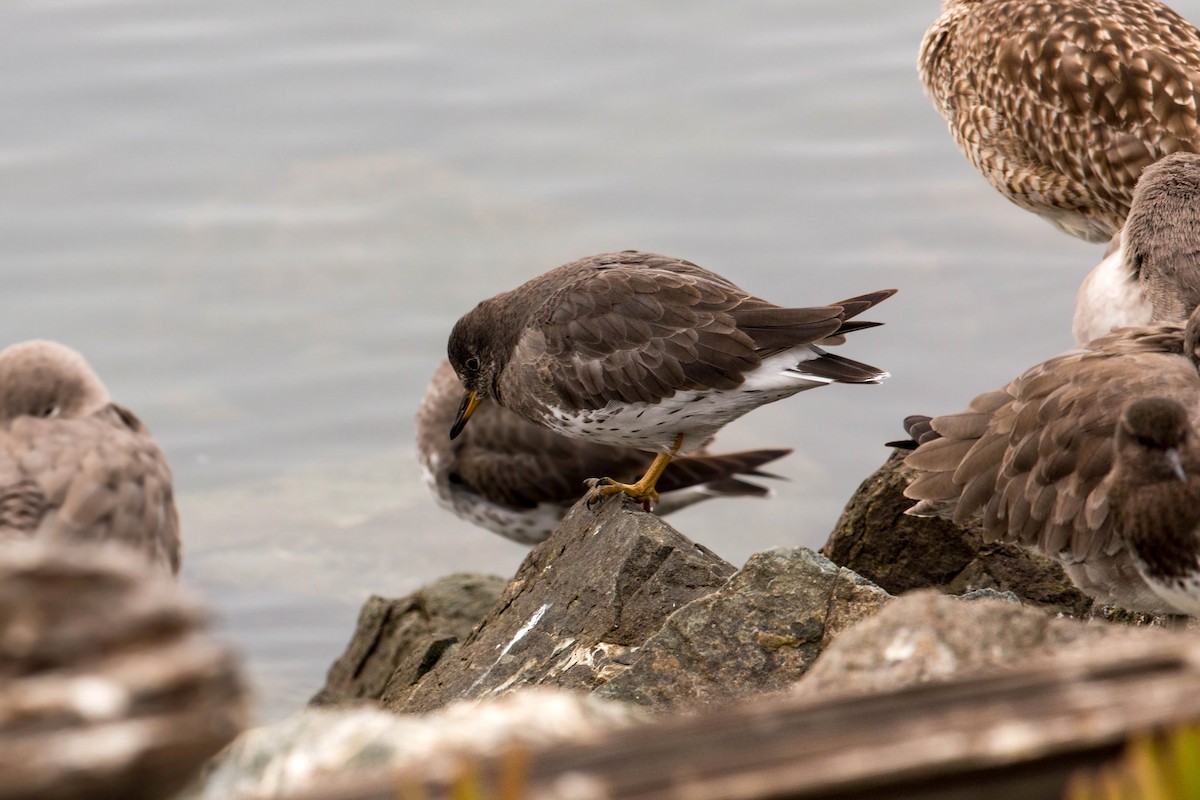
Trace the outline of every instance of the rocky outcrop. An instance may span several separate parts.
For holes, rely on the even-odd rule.
[[[491,608],[504,590],[507,581],[499,577],[473,574],[455,574],[435,581],[400,599],[391,600],[377,596],[370,597],[361,608],[355,631],[344,653],[330,667],[325,685],[311,701],[311,705],[342,705],[363,702],[375,703],[407,694],[415,683],[437,664],[453,644],[464,639]]]
[[[429,711],[458,699],[486,697],[520,686],[548,685],[589,691],[627,668],[631,652],[658,631],[671,613],[724,584],[735,568],[622,497],[608,498],[592,510],[578,503],[550,538],[532,550],[501,597],[468,638],[443,658],[405,695],[391,695],[383,707],[396,711]]]
[[[921,588],[934,588],[953,595],[979,589],[1011,591],[1022,600],[1050,611],[1080,617],[1089,615],[1093,601],[1076,588],[1054,561],[1016,546],[984,542],[980,529],[956,525],[946,520],[908,516],[903,513],[915,503],[902,494],[912,475],[898,450],[878,471],[864,481],[849,502],[821,553],[835,563],[859,573],[894,595]]]
[[[201,800],[268,798],[386,771],[392,772],[418,768],[424,780],[452,780],[467,759],[502,755],[518,748],[593,741],[608,731],[640,721],[644,715],[630,707],[581,694],[543,687],[512,693],[479,703],[472,701],[458,703],[424,716],[399,716],[372,709],[312,709],[278,723],[247,732],[219,758],[190,798]],[[395,796],[409,796],[397,788]]]
[[[796,685],[795,692],[814,699],[877,692],[945,679],[985,668],[1022,665],[1035,658],[1045,658],[1081,646],[1095,646],[1100,639],[1109,647],[1118,640],[1133,639],[1144,641],[1147,651],[1179,634],[1156,629],[1052,617],[1045,612],[985,591],[973,599],[947,596],[929,589],[901,596],[875,616],[845,631],[832,642],[803,680]]]
[[[174,581],[150,572],[141,556],[116,546],[53,546],[42,543],[12,542],[0,546],[0,777],[0,795],[7,800],[22,798],[56,799],[114,797],[151,800],[171,796],[195,774],[203,762],[232,739],[246,719],[246,693],[232,651],[209,637],[207,613],[182,596]]]
[[[676,611],[639,651],[628,669],[597,690],[598,695],[657,708],[719,704],[737,698],[782,689],[802,677],[837,632],[875,614],[892,598],[888,594],[856,574],[807,549],[774,550],[756,554],[724,586]]]
[[[878,739],[927,711],[926,691],[940,698],[928,719],[969,729],[974,722],[954,680],[996,689],[996,698],[981,706],[996,724],[1028,718],[1045,706],[1012,710],[1026,691],[1043,691],[1085,723],[1112,699],[1101,685],[1079,712],[1057,658],[1073,650],[1083,658],[1121,648],[1145,655],[1140,668],[1149,678],[1185,644],[1184,634],[1064,618],[1057,612],[1086,613],[1089,604],[1052,565],[1013,549],[984,546],[974,533],[939,521],[904,517],[902,464],[893,461],[861,487],[826,551],[877,575],[898,591],[932,585],[938,588],[896,598],[855,571],[804,548],[758,552],[739,571],[622,497],[609,498],[594,509],[577,504],[548,540],[534,548],[497,600],[498,580],[455,575],[396,602],[373,598],[364,609],[355,638],[332,670],[321,700],[372,700],[397,716],[370,709],[318,709],[247,735],[231,748],[205,784],[203,797],[268,797],[382,769],[406,771],[380,786],[471,786],[476,773],[463,773],[462,759],[484,758],[492,777],[551,754],[568,776],[594,755],[591,748],[538,749],[538,745],[647,718],[650,712],[709,711],[718,726],[761,695],[761,708],[789,707],[798,753],[829,745],[834,756],[811,760],[805,774],[838,761],[832,741],[859,741],[867,767],[907,749],[899,745],[923,731],[919,721],[885,748]],[[756,755],[736,731],[701,753],[670,734],[689,725],[686,718],[619,732],[607,746],[642,736],[643,748],[666,744],[688,775],[720,761],[718,776],[752,774]],[[679,776],[621,751],[603,771],[614,796],[629,796],[627,777],[654,793]],[[824,731],[810,728],[804,713],[823,706]],[[987,674],[998,670],[1022,671],[1021,684]],[[865,769],[859,789],[888,774]],[[944,692],[908,686],[949,681]],[[939,759],[944,748],[933,746],[921,756]],[[1031,661],[1048,658],[1045,676]],[[941,594],[968,589],[966,597]]]

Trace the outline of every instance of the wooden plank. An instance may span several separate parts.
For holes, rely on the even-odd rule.
[[[1184,637],[1147,653],[1143,642],[1127,642],[1076,658],[870,696],[810,702],[783,696],[767,697],[704,714],[617,732],[594,744],[553,747],[530,754],[525,797],[618,798],[625,800],[752,800],[839,798],[1061,798],[1067,778],[1080,766],[1094,764],[1115,754],[1130,735],[1200,720],[1200,640]],[[397,797],[397,787],[412,780],[394,777],[386,781],[367,781],[303,795],[303,800],[372,800]],[[489,759],[478,765],[485,785],[495,786],[504,759]],[[447,796],[447,786],[426,786],[428,797]]]

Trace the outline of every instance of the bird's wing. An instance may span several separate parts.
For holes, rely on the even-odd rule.
[[[95,541],[118,541],[141,551],[151,559],[177,572],[180,558],[179,524],[173,498],[171,474],[165,459],[140,421],[130,412],[113,404],[83,419],[52,419],[18,418],[0,436],[3,468],[0,472],[0,502],[8,513],[0,514],[0,526],[12,533],[19,531],[31,535]],[[21,497],[21,503],[8,507],[9,498]]]
[[[764,354],[819,340],[839,330],[845,313],[839,305],[787,310],[749,295],[730,282],[688,262],[634,253],[577,271],[574,278],[553,292],[533,316],[519,341],[511,362],[551,385],[555,393],[572,410],[601,408],[613,401],[653,403],[682,391],[737,388],[746,373],[758,367]]]
[[[1024,170],[1062,176],[1066,181],[1060,189],[1069,196],[1071,185],[1103,186],[1106,198],[1126,214],[1133,187],[1145,166],[1174,151],[1200,149],[1200,31],[1162,4],[1143,0],[1101,0],[1087,5],[1065,0],[1034,3],[1018,0],[1004,0],[970,7],[943,45],[962,61],[953,92],[966,107],[948,110],[963,125],[974,120],[975,137],[994,137],[993,147],[1012,162],[1014,176]]]
[[[1048,553],[1079,560],[1117,551],[1120,546],[1113,533],[1106,478],[1113,463],[1113,432],[1122,408],[1134,397],[1171,396],[1193,409],[1200,403],[1200,378],[1192,361],[1183,355],[1183,327],[1177,324],[1125,330],[1092,342],[1086,350],[1074,351],[1032,368],[1003,390],[979,396],[965,413],[935,417],[931,423],[940,438],[923,443],[905,461],[919,473],[905,494],[921,500],[952,503],[957,523],[980,517],[986,532],[993,538],[1037,547]]]
[[[532,508],[543,502],[571,504],[585,493],[584,480],[594,477],[612,477],[619,480],[635,480],[653,459],[654,455],[629,448],[608,446],[564,436],[527,420],[489,400],[481,405],[454,445],[449,480],[493,502],[515,508]]]

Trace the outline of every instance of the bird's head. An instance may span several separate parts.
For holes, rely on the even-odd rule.
[[[457,321],[451,333],[447,348],[449,361],[464,389],[464,397],[450,434],[453,439],[459,434],[480,402],[489,398],[499,400],[497,385],[500,373],[508,362],[519,334],[519,328],[506,319],[501,305],[493,299],[481,303]]]
[[[111,402],[108,393],[98,377],[79,353],[61,344],[44,340],[34,340],[13,345],[0,352],[0,422],[8,422],[21,416],[75,418],[87,416]]]
[[[1194,448],[1195,435],[1185,409],[1179,402],[1165,398],[1146,398],[1133,401],[1125,407],[1117,427],[1116,436],[1116,457],[1119,465],[1129,474],[1138,476],[1138,483],[1160,483],[1166,481],[1188,482],[1189,472],[1195,473],[1197,459]]]

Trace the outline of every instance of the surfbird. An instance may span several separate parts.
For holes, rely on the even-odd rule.
[[[987,540],[1016,543],[1043,552],[1061,563],[1066,573],[1083,591],[1103,603],[1141,612],[1192,613],[1147,575],[1193,574],[1197,568],[1195,547],[1185,555],[1167,523],[1179,527],[1177,506],[1154,508],[1148,500],[1158,489],[1140,493],[1138,487],[1164,475],[1156,457],[1173,464],[1177,453],[1187,476],[1187,487],[1170,486],[1163,496],[1195,491],[1194,427],[1200,418],[1200,313],[1197,309],[1186,322],[1170,322],[1122,329],[1032,368],[1004,388],[975,397],[965,412],[935,417],[910,417],[905,424],[914,439],[905,463],[916,472],[905,494],[919,501],[908,514],[945,516],[959,523],[979,522]],[[1150,399],[1154,408],[1166,403],[1180,406],[1188,424],[1166,425],[1167,416],[1140,417]],[[1173,434],[1145,432],[1144,425],[1170,428]]]
[[[1118,425],[1110,493],[1115,517],[1114,525],[1124,532],[1140,575],[1169,606],[1185,614],[1200,615],[1200,445],[1187,410],[1177,401],[1164,398],[1139,399],[1127,406]]]
[[[1176,153],[1161,159],[1144,171],[1134,192],[1130,213],[1120,233],[1115,237],[1104,260],[1085,279],[1078,294],[1073,330],[1077,343],[1083,344],[1116,328],[1153,322],[1184,320],[1200,303],[1200,154]]]
[[[418,455],[425,481],[438,503],[463,519],[522,544],[535,544],[546,540],[573,503],[585,494],[584,480],[597,475],[612,475],[632,482],[648,468],[655,456],[642,450],[599,444],[586,440],[567,437],[529,421],[491,401],[483,401],[473,414],[470,425],[452,442],[446,432],[456,417],[463,388],[448,361],[444,359],[432,378],[417,415]],[[776,477],[759,471],[761,466],[790,454],[788,449],[768,449],[712,455],[703,454],[673,460],[656,486],[662,498],[655,510],[664,515],[709,498],[720,497],[768,497],[771,491],[745,477]]]
[[[927,31],[921,44],[918,67],[925,91],[945,119],[960,150],[996,189],[1016,204],[1039,215],[1067,233],[1091,241],[1107,241],[1118,232],[1128,212],[1137,178],[1145,167],[1171,152],[1200,150],[1200,32],[1171,9],[1155,0],[942,0],[942,14]]]
[[[78,542],[115,542],[141,552],[150,562],[165,571],[177,573],[180,560],[179,528],[169,467],[146,427],[132,412],[112,402],[105,387],[80,354],[58,343],[38,340],[13,345],[0,352],[0,539],[25,538]]]
[[[531,421],[568,436],[658,454],[639,481],[626,485],[607,477],[595,480],[589,502],[613,493],[624,493],[649,508],[657,498],[655,486],[672,457],[694,452],[724,425],[757,407],[812,388],[833,383],[879,383],[887,372],[822,350],[818,342],[878,324],[851,319],[895,293],[887,289],[818,308],[785,308],[755,297],[723,277],[687,261],[648,253],[626,251],[587,257],[553,269],[511,291],[483,301],[455,324],[448,343],[449,360],[466,391],[449,434],[456,438],[483,399],[491,399]]]

